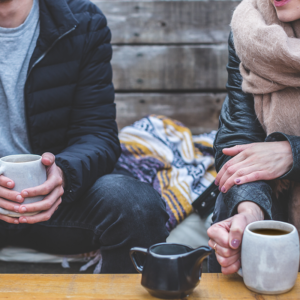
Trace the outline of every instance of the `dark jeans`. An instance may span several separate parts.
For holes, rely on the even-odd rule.
[[[288,214],[287,208],[287,204],[286,202],[288,198],[288,195],[280,195],[282,196],[278,199],[273,199],[272,204],[272,214],[273,220],[275,220],[287,222]],[[212,225],[216,223],[220,222],[228,218],[228,213],[227,208],[224,201],[223,195],[224,194],[220,193],[216,201],[215,207],[214,209],[212,221],[213,221]],[[208,258],[208,272],[211,273],[220,273],[221,271],[221,267],[217,260],[214,251]]]
[[[111,174],[100,178],[95,183],[80,201],[70,204],[62,204],[49,221],[32,225],[28,224],[13,225],[0,221],[0,247],[8,245],[26,247],[53,254],[78,254],[92,251],[100,248],[103,258],[102,273],[131,273],[135,271],[129,256],[129,251],[132,246],[147,247],[156,243],[165,242],[168,232],[165,226],[168,218],[165,208],[165,204],[158,193],[149,185],[127,176]]]

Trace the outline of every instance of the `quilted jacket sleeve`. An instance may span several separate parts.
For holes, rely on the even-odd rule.
[[[231,158],[222,153],[222,149],[235,146],[235,145],[259,142],[264,142],[266,136],[264,131],[256,117],[254,109],[254,100],[252,95],[244,93],[241,87],[242,81],[242,77],[239,70],[240,61],[236,54],[234,47],[232,33],[229,38],[229,61],[227,66],[228,76],[227,88],[228,94],[222,108],[219,122],[219,128],[214,145],[217,172],[219,171],[226,162]],[[258,204],[265,212],[266,219],[271,219],[271,212],[272,200],[271,195],[272,191],[269,185],[263,181],[256,181],[258,182],[249,183],[238,186],[233,186],[224,196],[224,200],[227,206],[229,213],[228,217],[236,213],[237,205],[243,201],[252,201]]]
[[[114,102],[114,90],[112,82],[112,70],[110,62],[112,55],[112,49],[110,44],[111,34],[107,26],[105,17],[99,12],[92,15],[85,44],[84,53],[82,59],[79,79],[74,97],[71,121],[67,136],[68,140],[68,146],[64,151],[56,156],[57,165],[62,169],[65,175],[66,183],[63,201],[68,203],[79,199],[94,183],[98,178],[111,172],[114,168],[120,154],[120,146],[118,138],[118,132],[115,120],[116,114],[116,110]]]

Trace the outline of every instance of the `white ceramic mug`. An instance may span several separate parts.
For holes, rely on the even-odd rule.
[[[21,154],[19,155],[13,155],[2,157],[0,160],[0,175],[3,175],[14,181],[15,185],[12,190],[19,192],[25,189],[37,186],[42,184],[47,180],[46,167],[42,163],[42,157],[38,155],[26,154]],[[26,213],[22,214],[4,209],[0,207],[0,214],[7,215],[13,217],[18,217],[22,215],[26,216],[31,215],[37,214],[39,212],[31,213]],[[38,196],[34,197],[26,198],[22,204],[27,204],[35,202],[42,200],[46,196]]]
[[[245,284],[249,289],[255,292],[265,294],[279,294],[284,293],[292,289],[295,284],[297,278],[299,266],[299,237],[296,228],[292,225],[287,223],[276,221],[259,221],[249,224],[246,228],[243,237],[241,255],[241,263],[242,267],[237,274],[242,276]],[[254,233],[253,231],[259,229],[276,229],[288,232],[282,235],[266,235]]]

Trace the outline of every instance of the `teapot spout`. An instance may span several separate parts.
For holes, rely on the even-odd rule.
[[[193,257],[194,263],[192,271],[192,275],[191,277],[195,279],[193,280],[199,280],[201,275],[200,273],[201,273],[200,271],[203,260],[213,252],[212,248],[208,246],[202,246],[190,252],[190,256]]]
[[[207,246],[202,246],[190,252],[190,255],[194,257],[195,261],[195,264],[201,264],[206,257],[210,255],[213,251],[211,247]]]

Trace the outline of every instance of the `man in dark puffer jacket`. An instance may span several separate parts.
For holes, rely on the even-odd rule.
[[[87,0],[0,0],[0,106],[7,119],[1,121],[0,156],[23,153],[33,153],[43,155],[42,161],[47,167],[48,179],[43,185],[18,193],[11,190],[15,183],[8,178],[0,175],[0,207],[25,214],[21,218],[13,218],[0,214],[0,247],[7,245],[23,246],[50,253],[61,254],[76,254],[101,249],[103,260],[102,273],[122,273],[135,272],[129,257],[129,249],[134,246],[148,247],[152,244],[165,241],[168,234],[165,225],[168,218],[161,196],[151,186],[124,175],[110,174],[120,154],[120,148],[115,117],[114,91],[112,83],[112,72],[110,63],[112,52],[110,43],[111,35],[104,16],[97,7]],[[43,201],[34,204],[22,205],[23,199],[34,195],[47,195]],[[33,216],[25,215],[33,212],[40,212]],[[19,205],[3,199],[18,201]]]

